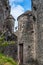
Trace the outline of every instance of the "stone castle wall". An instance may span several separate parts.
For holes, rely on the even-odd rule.
[[[3,32],[3,26],[6,18],[9,16],[10,12],[10,8],[8,0],[7,1],[3,0],[0,0],[0,32],[2,30]]]
[[[28,63],[29,64],[30,61],[30,65],[31,65],[31,62],[32,62],[32,64],[34,64],[34,65],[43,65],[43,0],[32,0],[32,14],[29,14],[29,13],[28,14],[26,12],[20,16],[18,17],[18,23],[19,23],[19,26],[18,29],[19,29],[19,36],[18,36],[18,56],[21,62],[21,58],[19,56],[20,56],[20,53],[22,53],[23,54],[23,62],[22,63]],[[20,45],[21,44],[23,45],[23,51],[20,52],[20,46],[22,46]],[[32,31],[31,31],[31,27],[32,27]],[[32,15],[32,14],[34,14]]]
[[[33,0],[33,12],[37,13],[38,14],[35,14],[35,18],[37,15],[36,21],[37,19],[37,45],[36,43],[37,47],[37,57],[39,64],[39,65],[43,65],[43,0]]]
[[[36,27],[37,27],[35,22],[34,21],[34,16],[32,12],[26,11],[28,12],[26,12],[19,17],[18,18],[19,27],[18,28],[19,31],[17,32],[19,33],[18,40],[18,55],[20,56],[18,56],[21,62],[20,54],[22,53],[23,53],[23,59],[23,64],[31,64],[32,62],[32,65],[35,59],[36,61],[36,42],[37,44],[36,38],[36,34],[35,36],[36,32]],[[23,46],[23,52],[21,50],[21,53],[19,53],[20,51],[20,47],[21,43]]]
[[[3,35],[5,36],[5,41],[14,41],[14,44],[11,44],[7,46],[0,46],[0,53],[2,53],[6,55],[7,56],[13,57],[16,61],[17,59],[17,37],[14,33],[14,24],[15,20],[11,14],[10,16],[10,9],[9,0],[0,0],[0,31],[1,35],[0,33],[0,39],[2,34]]]

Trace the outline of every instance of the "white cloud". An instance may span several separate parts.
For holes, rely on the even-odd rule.
[[[16,5],[13,1],[14,1],[20,2],[24,0],[9,0],[11,4],[13,2],[13,4],[11,6],[11,14],[14,15],[12,16],[16,18],[24,12],[24,8],[20,5]]]
[[[24,8],[22,6],[18,5],[16,7],[12,7],[11,9],[11,13],[16,20],[15,23],[15,27],[18,26],[17,17],[23,13],[24,13]]]
[[[16,19],[15,23],[15,27],[18,26],[17,17],[23,13],[24,13],[24,8],[20,5],[16,5],[15,2],[23,2],[25,0],[9,0],[10,2],[11,8],[11,12],[12,16]]]
[[[24,12],[24,8],[22,6],[18,5],[16,7],[12,7],[11,10],[11,14],[14,15],[12,16],[16,18]]]

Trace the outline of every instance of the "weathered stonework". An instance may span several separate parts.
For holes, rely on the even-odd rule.
[[[7,30],[8,29],[11,33],[14,32],[14,24],[15,20],[11,14],[10,16],[10,8],[11,8],[9,4],[9,0],[5,1],[7,0],[0,0],[0,31],[3,32]]]
[[[9,0],[0,0],[0,39],[3,35],[5,37],[4,41],[13,41],[14,43],[15,44],[10,44],[6,46],[1,46],[0,44],[0,53],[2,53],[6,55],[7,56],[13,57],[16,61],[17,59],[17,37],[14,33],[14,24],[15,20],[11,14],[10,16],[10,9]]]
[[[19,23],[18,30],[18,34],[19,32],[18,36],[19,34],[18,39],[18,58],[20,62],[20,63],[27,64],[31,64],[29,65],[34,64],[36,63],[34,63],[36,60],[36,42],[37,44],[36,38],[36,34],[37,36],[36,31],[37,26],[36,23],[35,24],[34,20],[35,19],[33,13],[30,11],[28,11],[26,12],[20,16],[18,18],[18,25]]]
[[[10,44],[6,46],[0,46],[0,53],[4,54],[6,56],[11,57],[15,60],[17,60],[17,44]]]
[[[18,17],[18,23],[19,25],[18,30],[19,28],[18,34],[19,32],[18,41],[18,58],[20,63],[22,64],[23,62],[23,64],[34,65],[43,65],[43,0],[32,0],[32,12],[31,13],[29,12],[30,13],[25,12],[25,13]],[[32,31],[31,32],[31,30],[32,30]]]
[[[6,19],[4,23],[4,30],[7,31],[7,30],[11,32],[9,33],[14,33],[14,25],[15,27],[14,23],[15,25],[15,20],[12,15],[9,15]]]
[[[4,0],[0,0],[0,31],[2,32],[3,31],[3,27],[5,20],[9,15],[10,14],[10,10],[9,1],[7,0],[8,1]]]
[[[36,15],[35,18],[37,15],[36,21],[37,19],[37,45],[36,43],[37,47],[37,51],[36,49],[37,53],[37,59],[39,63],[39,65],[43,65],[43,0],[33,0],[33,4],[34,8],[33,6],[33,12],[38,13],[34,15]],[[36,11],[35,9],[36,7]],[[35,6],[34,7],[34,5],[35,5]]]

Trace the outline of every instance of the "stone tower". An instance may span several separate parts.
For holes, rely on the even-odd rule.
[[[19,61],[22,65],[23,62],[23,64],[34,65],[32,64],[37,65],[43,65],[43,0],[32,0],[32,12],[28,12],[30,11],[26,12],[20,16],[18,17],[19,27],[18,26],[19,31],[18,42],[18,55]]]
[[[35,21],[35,17],[33,13],[31,12],[33,11],[28,11],[26,12],[20,16],[18,18],[18,25],[19,23],[18,30],[18,34],[19,32],[18,37],[18,58],[21,65],[22,63],[26,65],[31,65],[32,63],[32,65],[36,63],[34,63],[36,60],[36,49],[37,45],[36,47],[37,40],[36,42],[37,37],[35,36],[37,36],[36,31],[37,30],[36,27],[37,27],[35,22],[33,21]]]
[[[37,43],[36,46],[37,44],[36,54],[37,56],[36,57],[39,63],[39,65],[43,65],[43,0],[32,0],[32,9],[34,14],[35,12],[35,16],[37,25]]]
[[[9,4],[9,0],[0,0],[0,32],[3,33],[1,32],[9,30],[11,33],[14,32],[14,24],[15,20],[11,14],[10,16],[10,10],[11,8]]]
[[[0,29],[1,33],[3,30],[3,26],[6,18],[9,16],[10,12],[9,0],[0,0]]]
[[[9,33],[14,33],[14,28],[15,20],[12,15],[9,15],[6,19],[4,23],[4,30],[7,30],[11,32]]]
[[[0,53],[4,54],[5,55],[9,57],[9,56],[15,59],[15,60],[17,59],[17,36],[15,35],[15,33],[14,33],[14,22],[15,22],[15,20],[12,15],[10,15],[10,5],[9,5],[9,0],[0,0],[0,39],[3,38],[4,41],[3,42],[2,44],[7,41],[10,41],[9,43],[11,44],[9,44],[4,47],[4,46],[0,46]],[[16,44],[12,44],[13,42],[16,43]],[[4,36],[4,38],[3,37]],[[11,41],[12,41],[12,42]],[[1,43],[1,42],[0,43]]]

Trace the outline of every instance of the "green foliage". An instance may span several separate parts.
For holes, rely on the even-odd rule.
[[[0,45],[3,46],[7,46],[12,44],[16,44],[15,43],[14,41],[5,41]]]
[[[4,36],[2,37],[0,37],[0,43],[3,43],[4,41]]]
[[[0,65],[17,65],[17,61],[16,63],[12,58],[7,57],[2,54],[0,54]]]
[[[5,37],[3,36],[1,37],[0,38],[0,46],[7,46],[11,44],[15,44],[15,42],[13,41],[5,41]]]

